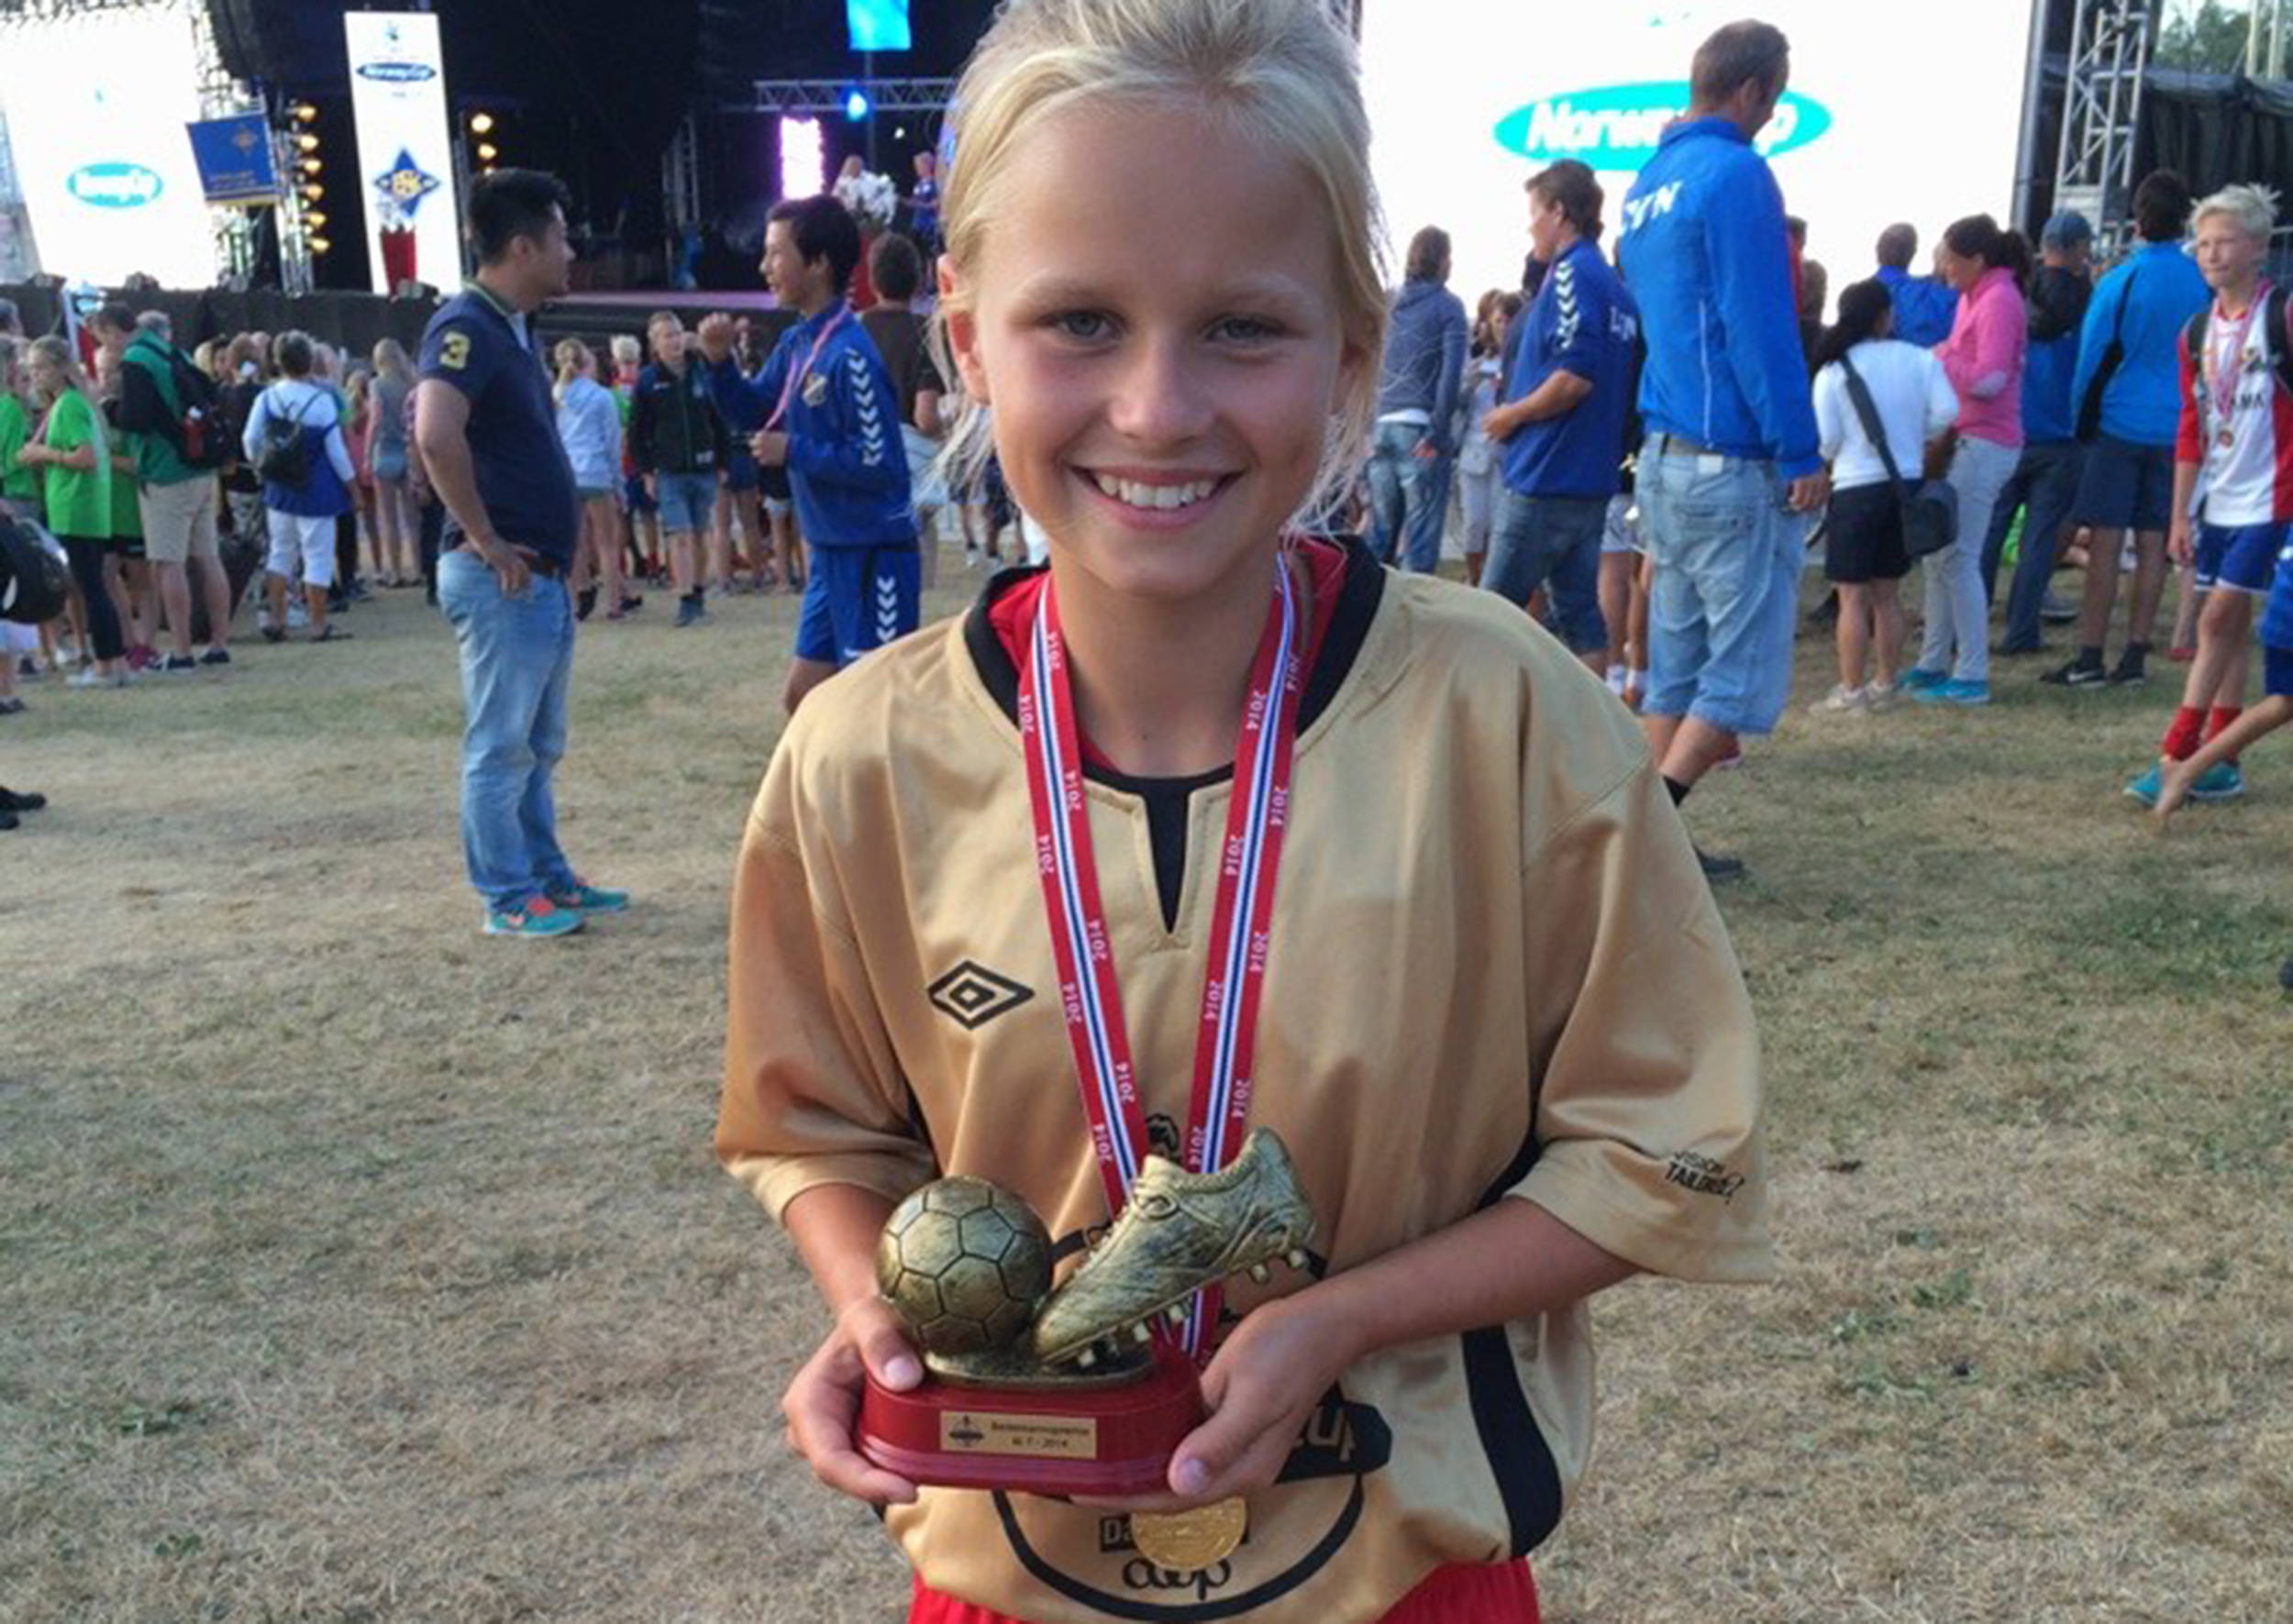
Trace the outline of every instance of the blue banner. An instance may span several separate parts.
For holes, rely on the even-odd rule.
[[[913,49],[909,0],[847,0],[847,19],[853,52],[866,54],[906,51]]]
[[[210,204],[271,204],[278,201],[280,186],[269,129],[261,113],[249,113],[189,124],[187,127],[205,197]]]

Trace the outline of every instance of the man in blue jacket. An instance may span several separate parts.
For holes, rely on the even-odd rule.
[[[1468,321],[1462,302],[1446,286],[1452,264],[1448,234],[1430,226],[1417,233],[1408,250],[1403,284],[1393,295],[1368,478],[1371,501],[1371,551],[1382,562],[1392,564],[1398,545],[1408,570],[1432,573],[1438,566],[1455,450],[1453,429],[1468,343]]]
[[[2103,279],[2083,321],[2072,399],[2094,432],[2085,452],[2074,516],[2093,531],[2080,614],[2078,655],[2042,679],[2072,688],[2142,683],[2163,591],[2180,402],[2178,341],[2189,319],[2210,304],[2212,294],[2181,243],[2195,203],[2185,182],[2170,171],[2147,175],[2134,192],[2133,209],[2143,246]],[[2138,558],[2125,648],[2115,669],[2104,670],[2104,645],[2117,589],[2123,536],[2132,532]]]
[[[896,392],[881,357],[845,299],[861,249],[858,228],[844,206],[828,196],[783,201],[770,211],[762,269],[772,292],[799,315],[754,380],[743,376],[732,359],[734,324],[726,315],[710,315],[698,333],[717,406],[764,467],[786,466],[812,562],[783,700],[792,715],[811,689],[861,656],[916,628],[920,611],[920,558]]]
[[[1789,699],[1791,647],[1806,524],[1829,495],[1791,288],[1786,216],[1778,186],[1751,141],[1771,118],[1789,82],[1789,42],[1772,25],[1745,21],[1719,29],[1696,52],[1689,115],[1667,128],[1623,204],[1623,271],[1638,302],[1648,349],[1639,401],[1648,434],[1637,465],[1636,490],[1656,573],[1651,595],[1650,680],[1642,715],[1654,754],[1676,803],[1746,735],[1770,732]],[[1716,880],[1741,876],[1741,862],[1702,856],[1706,874]]]
[[[1485,418],[1485,433],[1501,447],[1504,493],[1482,585],[1522,605],[1550,579],[1558,632],[1578,656],[1598,661],[1610,641],[1598,600],[1600,552],[1610,499],[1620,491],[1638,317],[1632,297],[1599,251],[1604,193],[1589,167],[1574,160],[1556,163],[1528,181],[1533,249],[1546,270],[1536,295],[1513,322],[1501,401]]]
[[[1981,566],[1986,590],[1995,602],[1997,576],[2009,532],[2018,510],[2025,518],[2020,555],[2009,594],[2001,656],[2032,655],[2043,651],[2041,625],[2063,530],[2070,516],[2085,449],[2075,438],[2076,408],[2073,386],[2080,348],[2079,335],[2093,292],[2088,266],[2093,230],[2082,215],[2066,211],[2048,219],[2041,236],[2042,262],[2028,293],[2028,349],[2021,399],[2026,441],[2015,472],[2000,494],[1984,546]]]

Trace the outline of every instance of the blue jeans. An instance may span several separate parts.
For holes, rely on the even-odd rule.
[[[567,741],[567,709],[575,626],[571,599],[564,581],[535,576],[518,597],[505,596],[495,575],[473,553],[457,548],[438,560],[439,604],[456,633],[467,713],[462,757],[461,831],[469,876],[490,910],[517,909],[543,891],[578,883],[558,843],[550,779]]]
[[[2024,525],[2017,567],[2009,591],[2001,648],[2011,654],[2036,649],[2042,642],[2041,609],[2054,570],[2058,534],[2070,518],[2080,479],[2083,447],[2073,441],[2025,445],[2020,462],[1999,498],[1982,552],[1981,568],[1986,594],[1995,603],[1998,573],[2015,512],[2023,511]]]
[[[1604,648],[1608,634],[1598,598],[1599,558],[1608,509],[1607,500],[1527,496],[1507,489],[1500,496],[1496,526],[1480,585],[1523,607],[1537,588],[1549,582],[1553,624],[1572,651],[1582,655]]]
[[[1650,674],[1643,713],[1676,718],[1689,716],[1734,734],[1770,733],[1788,702],[1807,521],[1786,509],[1784,483],[1774,462],[1658,450],[1659,436],[1652,435],[1639,460],[1636,490],[1647,549],[1655,569],[1650,605]]]
[[[1392,564],[1398,540],[1406,569],[1431,574],[1438,566],[1447,507],[1452,455],[1445,452],[1425,459],[1413,455],[1429,432],[1424,425],[1380,423],[1376,429],[1367,470],[1370,499],[1371,519],[1370,551],[1382,563]]]

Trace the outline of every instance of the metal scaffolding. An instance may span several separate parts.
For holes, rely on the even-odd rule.
[[[951,78],[871,78],[863,80],[760,80],[753,82],[750,111],[798,116],[815,116],[844,113],[848,96],[857,89],[864,93],[873,112],[887,114],[919,114],[946,112],[953,98],[957,82]]]
[[[2073,39],[2068,58],[2061,144],[2055,175],[2054,207],[2084,212],[2096,227],[2098,250],[2108,255],[2129,235],[2137,134],[2143,102],[2144,78],[2160,21],[2152,0],[2075,0]]]

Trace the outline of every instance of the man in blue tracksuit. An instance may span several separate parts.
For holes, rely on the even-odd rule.
[[[1549,579],[1557,632],[1579,656],[1598,660],[1610,640],[1598,599],[1600,555],[1610,500],[1620,491],[1638,323],[1635,303],[1599,250],[1604,193],[1588,165],[1569,159],[1554,164],[1528,181],[1533,249],[1545,270],[1536,295],[1513,321],[1500,404],[1485,418],[1485,431],[1501,448],[1504,494],[1481,585],[1522,605]]]
[[[1689,115],[1668,128],[1624,202],[1621,268],[1639,304],[1647,352],[1639,401],[1648,435],[1637,464],[1636,490],[1655,571],[1650,616],[1650,680],[1642,714],[1653,752],[1676,803],[1734,747],[1736,735],[1771,732],[1786,703],[1806,515],[1821,509],[1828,493],[1791,283],[1786,218],[1779,189],[1751,139],[1770,120],[1789,82],[1789,44],[1773,26],[1748,21],[1720,28],[1696,52]],[[1710,878],[1740,877],[1741,862],[1702,856]]]
[[[769,214],[762,271],[778,298],[800,314],[754,380],[742,376],[733,360],[734,323],[725,315],[706,317],[698,332],[717,407],[749,444],[760,466],[786,466],[812,563],[783,702],[792,714],[808,692],[844,666],[916,627],[919,619],[920,557],[896,393],[881,355],[846,301],[846,290],[861,251],[858,230],[849,213],[831,197],[783,201]]]
[[[2180,401],[2179,339],[2189,319],[2211,304],[2212,293],[2182,243],[2195,203],[2180,176],[2163,170],[2147,176],[2134,191],[2133,210],[2143,246],[2102,280],[2085,313],[2072,394],[2086,447],[2073,516],[2093,531],[2080,613],[2078,653],[2042,680],[2068,688],[2141,684],[2164,587]],[[2116,595],[2123,537],[2133,534],[2138,560],[2125,648],[2115,669],[2104,669],[2104,642]]]
[[[1451,239],[1436,226],[1418,231],[1408,250],[1403,284],[1393,295],[1370,458],[1367,471],[1371,503],[1371,551],[1382,563],[1392,564],[1398,546],[1407,569],[1428,573],[1437,569],[1455,451],[1452,431],[1468,345],[1468,321],[1462,303],[1446,285],[1451,266]]]

